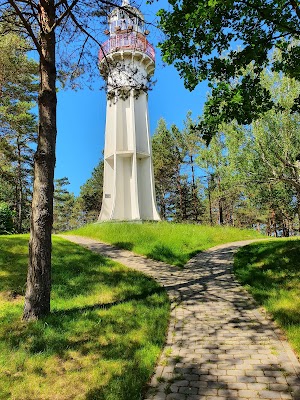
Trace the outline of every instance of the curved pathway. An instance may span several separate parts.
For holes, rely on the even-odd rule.
[[[97,241],[77,236],[63,236],[62,237],[81,245],[123,264],[151,276],[166,288],[171,300],[171,318],[165,347],[145,397],[148,400],[184,400],[283,399],[300,400],[300,364],[281,332],[233,277],[231,269],[233,254],[239,247],[247,244],[252,241],[235,242],[211,248],[191,259],[182,270],[164,263],[151,260]]]

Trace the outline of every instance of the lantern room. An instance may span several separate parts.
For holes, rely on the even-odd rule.
[[[144,26],[144,18],[141,12],[137,9],[131,6],[130,6],[128,2],[123,2],[123,8],[115,8],[112,12],[108,20],[109,26],[109,30],[105,32],[111,36],[113,36],[122,32],[128,32],[132,31],[141,33],[145,35]]]
[[[121,7],[114,8],[108,18],[108,28],[103,32],[110,38],[105,42],[103,43],[99,52],[99,62],[100,66],[104,59],[106,59],[108,55],[112,55],[112,53],[126,51],[136,51],[147,55],[152,61],[153,64],[155,60],[155,51],[153,46],[148,41],[146,37],[150,32],[145,27],[144,16],[138,9],[130,5],[128,0],[123,0]]]

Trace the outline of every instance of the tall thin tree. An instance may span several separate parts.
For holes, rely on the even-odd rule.
[[[75,0],[68,2],[68,0],[0,0],[0,21],[14,19],[15,23],[14,27],[30,38],[39,56],[39,67],[40,83],[38,101],[39,122],[37,148],[34,158],[34,178],[30,240],[29,249],[29,263],[24,311],[23,316],[24,320],[38,319],[50,312],[51,270],[51,236],[53,220],[53,185],[57,128],[56,119],[56,113],[57,99],[56,95],[57,65],[59,71],[63,71],[62,76],[68,73],[72,79],[81,74],[85,68],[91,64],[91,47],[94,42],[100,45],[96,38],[100,29],[102,20],[112,6],[116,6],[118,3],[96,0],[91,3],[85,0]],[[97,62],[92,62],[95,67]]]

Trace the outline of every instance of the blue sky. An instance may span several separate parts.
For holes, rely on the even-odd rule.
[[[101,85],[101,79],[99,75],[95,77],[95,90],[83,89],[77,91],[67,90],[58,91],[58,118],[57,155],[55,178],[68,177],[70,183],[69,190],[78,196],[80,187],[91,175],[93,169],[98,163],[104,148],[105,115],[106,109],[106,95],[104,91],[97,88]],[[163,117],[168,125],[175,124],[181,129],[187,112],[191,110],[195,119],[201,114],[208,89],[205,83],[200,84],[194,91],[190,92],[184,88],[183,82],[179,77],[177,71],[171,66],[163,66],[158,48],[156,50],[156,69],[154,77],[157,81],[152,91],[149,92],[149,109],[151,134],[154,133],[158,120]],[[148,6],[143,1],[140,8],[145,14],[146,20],[151,21],[155,20],[155,14],[159,8],[167,7],[167,0],[160,0]],[[160,32],[154,28],[150,27],[151,32],[147,39],[156,46],[161,37]],[[103,34],[103,42],[107,39]]]

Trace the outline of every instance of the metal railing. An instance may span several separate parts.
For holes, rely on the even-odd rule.
[[[146,54],[155,62],[155,51],[153,45],[150,44],[144,35],[138,34],[134,32],[132,33],[124,33],[116,34],[116,36],[112,37],[108,40],[102,44],[102,47],[99,52],[99,63],[105,58],[105,56],[113,52],[125,50],[135,50],[140,51]]]

